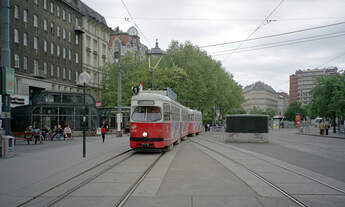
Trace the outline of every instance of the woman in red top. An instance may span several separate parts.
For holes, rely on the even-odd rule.
[[[106,128],[104,123],[101,128],[101,133],[103,142],[103,144],[105,140]]]

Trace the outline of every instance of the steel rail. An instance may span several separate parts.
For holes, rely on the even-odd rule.
[[[114,207],[123,207],[126,203],[130,197],[140,184],[145,178],[149,173],[155,165],[165,153],[164,152],[160,154],[155,160],[143,173],[129,188],[122,196],[119,201],[114,204]]]
[[[342,193],[345,194],[345,190],[343,190],[339,188],[333,186],[317,179],[310,176],[304,174],[296,170],[291,169],[269,161],[262,158],[255,157],[258,159],[262,161],[264,161],[268,163],[281,168],[299,175],[312,180],[320,184],[328,187],[332,189]],[[250,153],[240,150],[228,145],[228,147],[230,147],[232,149],[243,153],[250,154]],[[215,140],[213,140],[215,141],[211,143],[214,143],[218,144],[220,143]],[[206,140],[204,140],[210,142],[212,141]]]
[[[301,201],[278,186],[274,184],[262,176],[251,170],[243,164],[213,149],[198,142],[191,140],[194,143],[198,144],[203,147],[218,154],[227,159],[230,160],[243,167],[249,172],[255,176],[281,193],[292,201],[296,204],[301,207],[309,207]]]
[[[55,185],[48,189],[36,195],[30,199],[18,205],[17,206],[17,207],[21,207],[26,205],[35,200],[41,197],[45,194],[67,183],[73,180],[90,171],[95,169],[100,166],[114,159],[119,157],[132,151],[132,149],[129,149],[125,151],[118,154],[103,161],[81,172],[66,180],[60,183]]]

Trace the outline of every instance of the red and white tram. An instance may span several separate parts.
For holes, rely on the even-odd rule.
[[[195,134],[201,132],[202,121],[201,112],[195,111],[183,106],[169,97],[167,95],[166,91],[142,91],[137,95],[133,96],[131,102],[130,133],[130,147],[136,150],[155,149],[165,149],[170,150],[173,146],[174,143],[180,143],[181,139],[191,133]],[[193,127],[193,131],[189,131],[190,123]],[[192,114],[195,116],[190,116]]]

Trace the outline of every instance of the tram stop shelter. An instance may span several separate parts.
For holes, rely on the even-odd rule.
[[[26,127],[30,125],[34,127],[38,127],[42,129],[53,129],[54,126],[59,124],[63,127],[69,125],[72,130],[77,131],[82,130],[83,112],[84,107],[83,104],[83,93],[63,92],[53,92],[45,91],[34,98],[31,105],[17,107],[12,109],[11,114],[12,114],[11,127],[13,132],[21,132],[25,131]],[[99,117],[94,98],[90,94],[85,94],[86,122],[86,129],[94,131],[99,125]]]

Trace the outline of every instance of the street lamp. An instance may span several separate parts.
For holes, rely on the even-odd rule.
[[[121,125],[122,121],[121,112],[122,92],[122,81],[121,62],[121,41],[122,40],[118,39],[115,41],[115,45],[118,49],[114,54],[114,58],[118,58],[118,78],[117,97],[117,107],[118,111],[117,116],[117,137],[122,137]]]
[[[153,48],[147,52],[148,57],[150,58],[148,60],[149,64],[149,68],[152,74],[152,89],[156,89],[155,88],[154,71],[157,67],[161,60],[163,56],[164,54],[165,56],[165,52],[159,48],[158,43],[158,39],[156,39],[156,43],[155,48]],[[156,64],[152,67],[151,64],[151,56],[158,57],[160,57],[159,58]]]
[[[86,110],[85,95],[85,91],[86,85],[90,80],[91,79],[90,75],[86,72],[84,70],[79,76],[79,83],[82,84],[83,84],[83,125],[82,123],[83,131],[83,158],[87,157],[86,156],[86,122]]]

